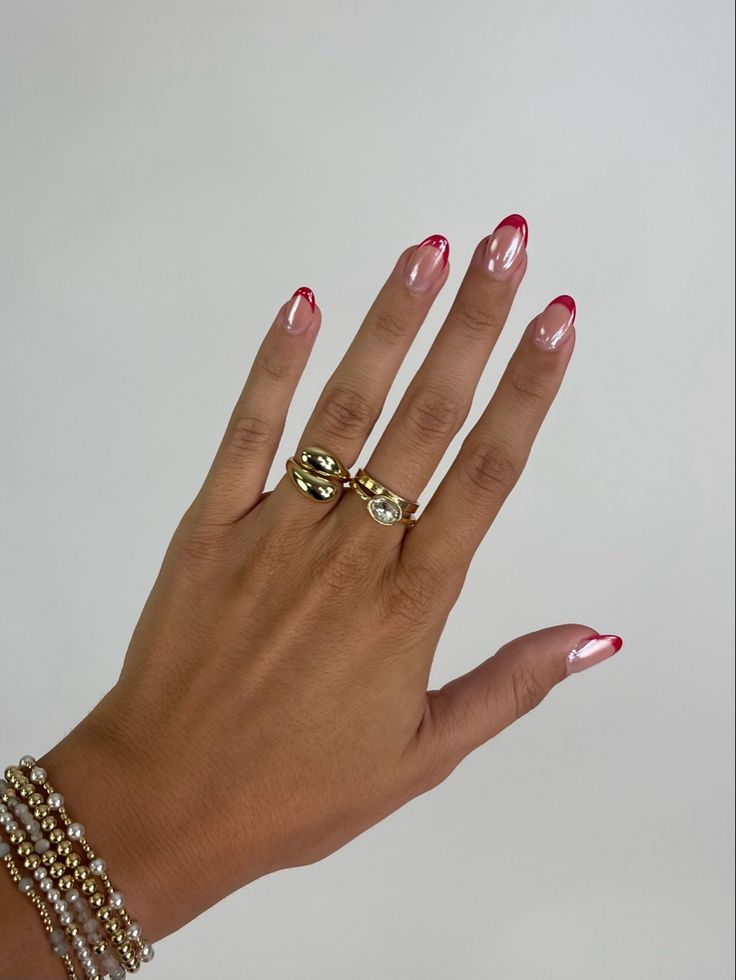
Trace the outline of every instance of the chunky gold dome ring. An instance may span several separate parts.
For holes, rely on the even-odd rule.
[[[392,491],[372,478],[366,471],[361,469],[350,481],[348,486],[366,502],[369,515],[378,523],[384,526],[390,526],[398,523],[408,526],[413,526],[416,522],[415,514],[419,507],[418,503],[402,497]]]
[[[319,502],[329,502],[335,499],[341,486],[350,479],[350,473],[337,457],[319,447],[309,447],[302,450],[297,457],[292,457],[287,460],[286,469],[292,482],[303,495],[312,500]]]

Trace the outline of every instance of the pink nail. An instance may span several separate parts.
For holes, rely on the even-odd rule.
[[[425,292],[434,286],[439,280],[447,264],[449,257],[449,242],[442,235],[434,235],[427,238],[417,246],[409,258],[406,274],[406,283],[409,289],[415,292]]]
[[[315,309],[315,299],[313,291],[307,287],[299,287],[294,293],[286,307],[284,317],[284,326],[287,332],[296,335],[305,334],[312,322]]]
[[[582,641],[566,656],[566,676],[583,671],[608,659],[620,650],[623,644],[621,637],[614,635],[603,635],[597,634],[587,639]]]
[[[534,341],[542,349],[546,351],[556,351],[561,347],[569,335],[575,321],[576,311],[575,303],[572,297],[567,295],[561,295],[552,301],[538,317],[534,329]]]
[[[525,251],[528,238],[528,228],[526,220],[521,215],[513,214],[503,219],[487,240],[484,255],[485,266],[488,272],[494,279],[502,281],[511,277]]]

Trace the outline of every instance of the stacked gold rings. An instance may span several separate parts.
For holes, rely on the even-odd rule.
[[[416,523],[416,514],[419,504],[398,495],[371,477],[365,470],[360,469],[353,478],[347,469],[337,457],[320,447],[309,447],[302,450],[298,455],[287,460],[286,469],[291,480],[301,494],[311,500],[323,503],[333,501],[345,484],[366,502],[368,515],[381,526],[400,524],[411,527]]]
[[[402,524],[411,527],[416,523],[416,512],[419,507],[418,503],[402,497],[392,491],[372,478],[365,470],[361,469],[356,474],[349,482],[349,487],[367,503],[367,510],[370,516],[378,523],[384,526],[391,526],[397,524]]]
[[[324,503],[334,500],[340,489],[350,478],[350,473],[337,457],[318,447],[309,447],[302,450],[297,457],[292,457],[287,460],[286,469],[291,481],[302,494],[312,500]]]

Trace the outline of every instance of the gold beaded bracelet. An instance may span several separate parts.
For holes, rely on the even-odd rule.
[[[5,779],[0,781],[0,829],[5,829],[22,865],[33,877],[16,879],[19,888],[29,894],[37,908],[44,908],[52,928],[47,930],[57,953],[63,960],[70,945],[78,958],[88,980],[109,976],[113,980],[122,980],[128,972],[133,973],[153,958],[153,947],[144,941],[140,926],[129,918],[122,894],[114,889],[103,860],[97,856],[86,838],[84,827],[71,817],[62,796],[51,784],[44,769],[30,756],[24,756],[18,765],[5,769]],[[43,899],[36,891],[36,885],[58,917],[61,929],[55,929]],[[76,977],[73,965],[64,960],[69,977]],[[10,857],[16,872],[22,875]]]

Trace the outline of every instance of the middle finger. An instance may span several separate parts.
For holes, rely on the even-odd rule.
[[[521,215],[509,215],[478,246],[446,320],[423,363],[410,384],[368,463],[366,469],[373,478],[405,498],[416,499],[427,484],[452,440],[467,417],[478,382],[503,327],[526,267],[527,223]]]

